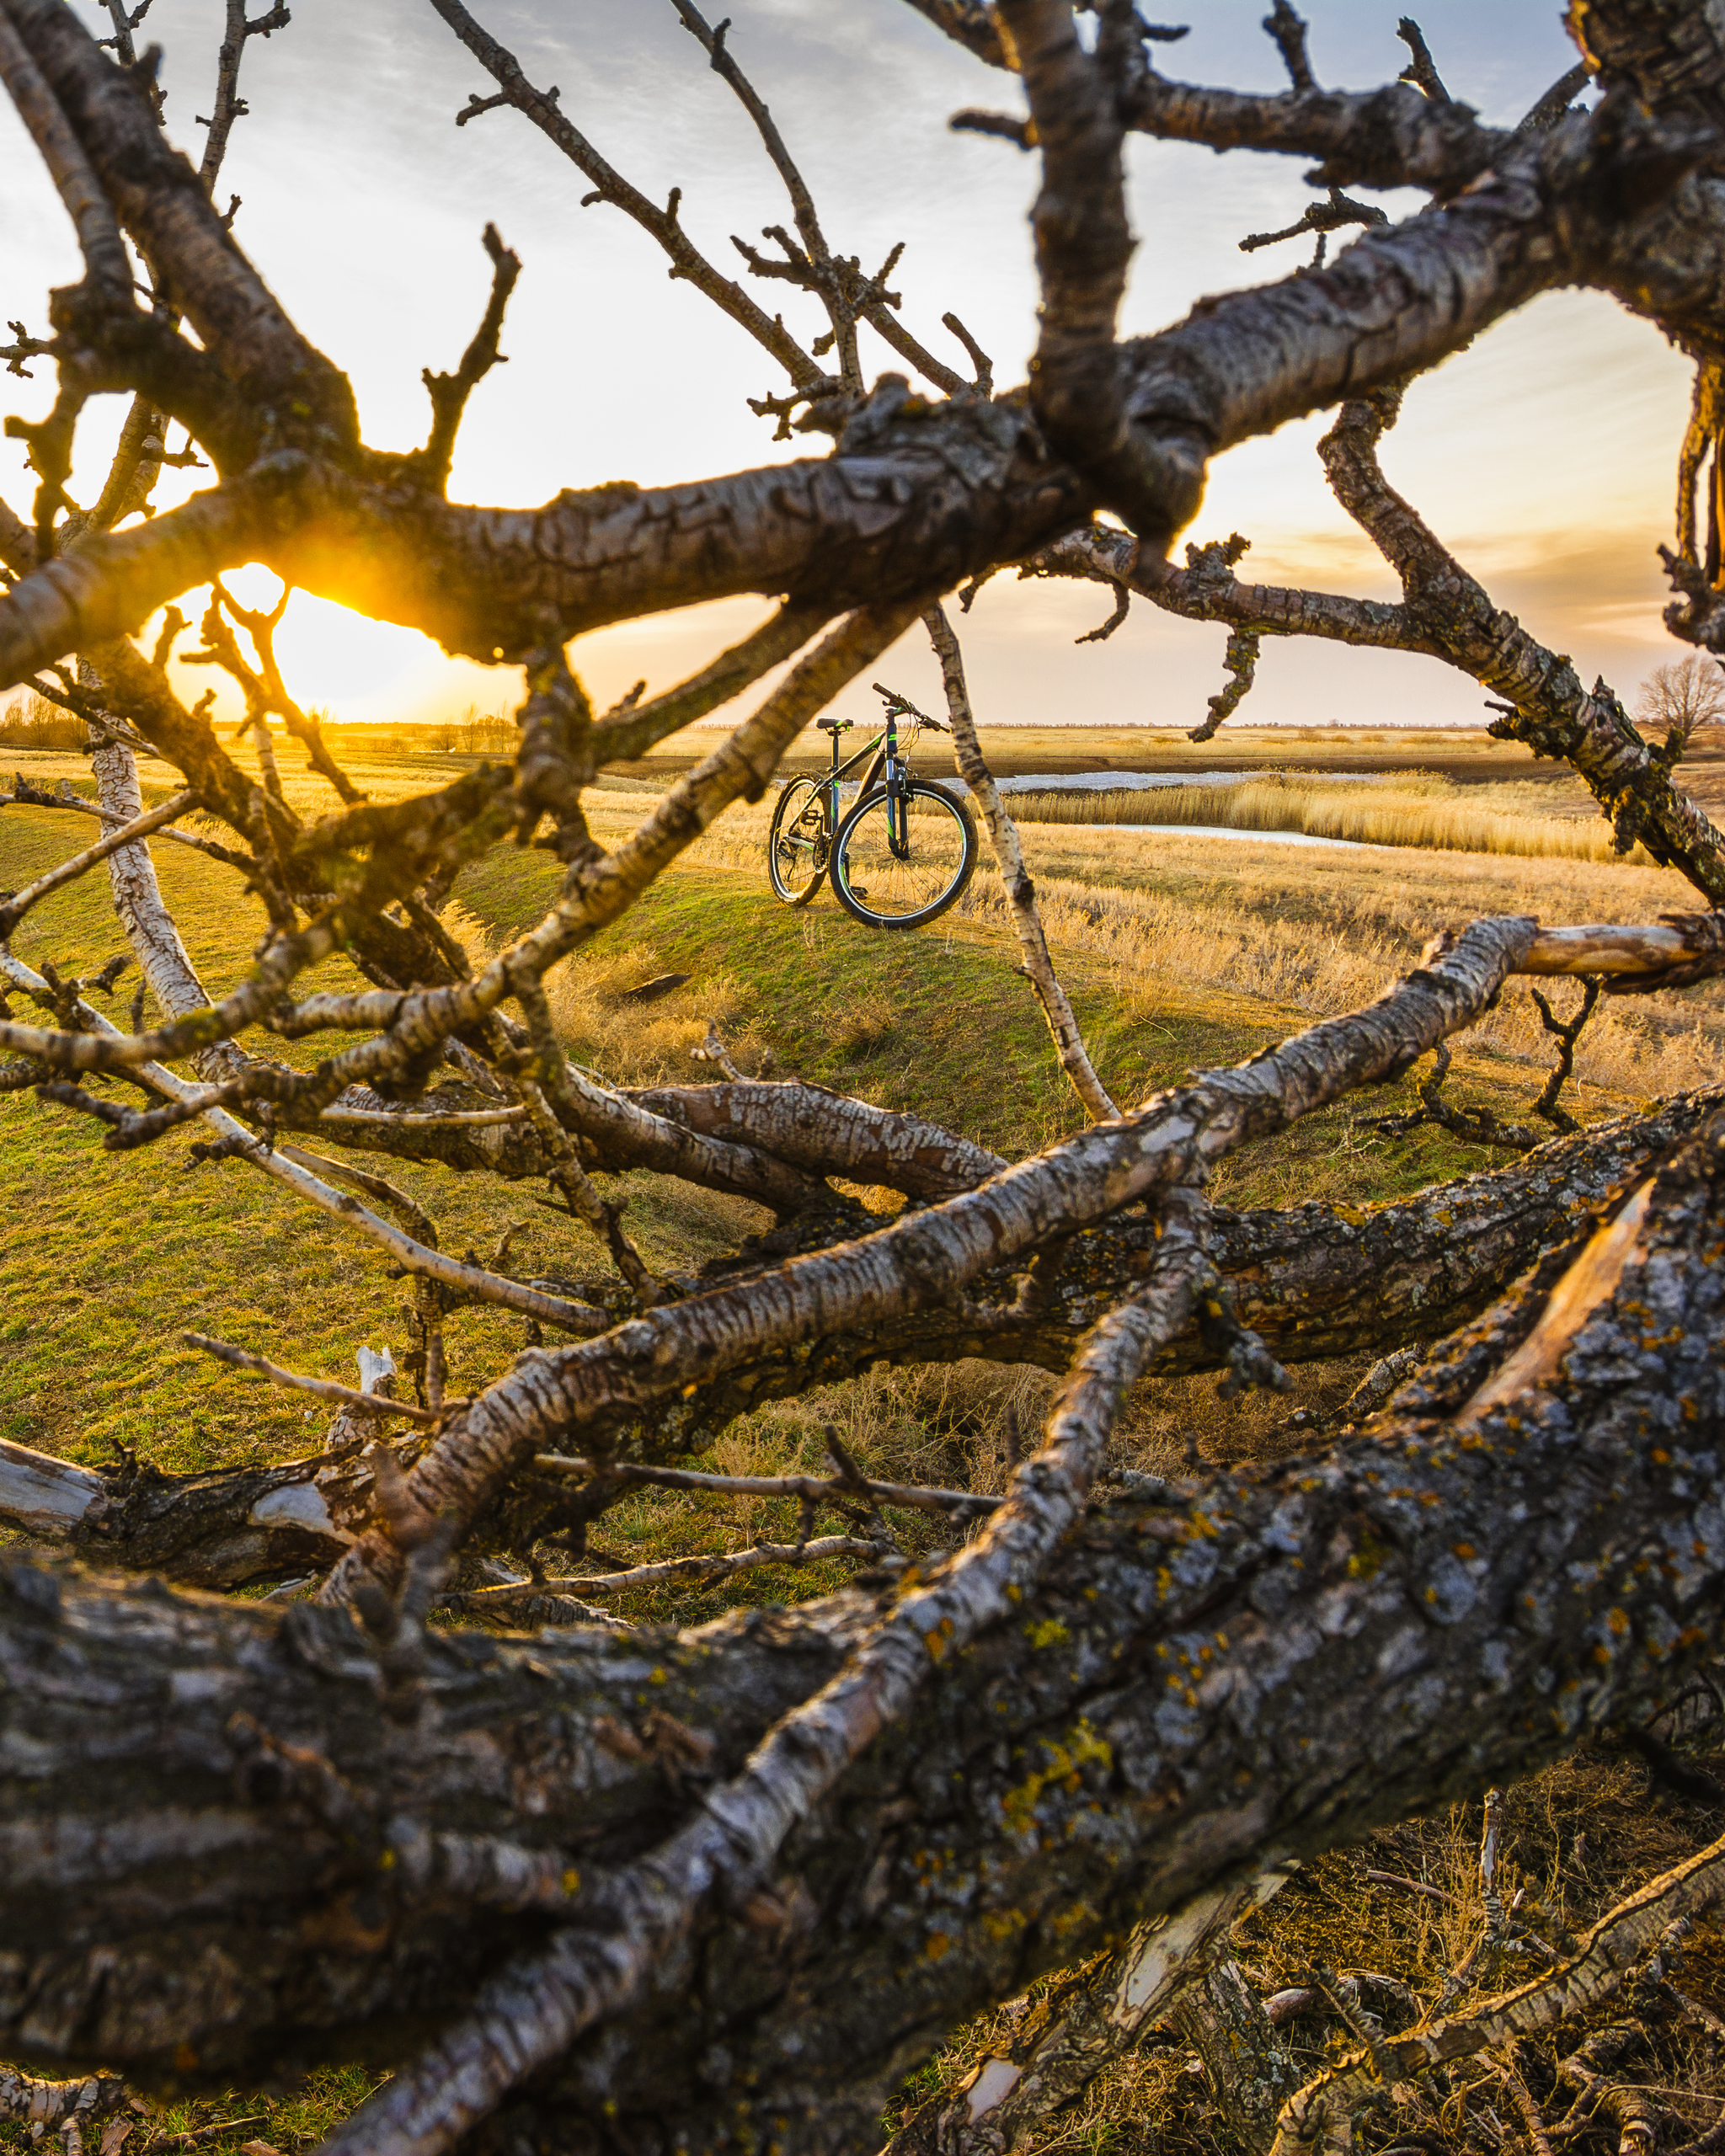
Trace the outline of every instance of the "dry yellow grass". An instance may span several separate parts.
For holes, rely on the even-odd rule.
[[[1434,931],[1487,913],[1529,913],[1551,924],[1656,919],[1662,910],[1695,905],[1695,894],[1675,873],[1605,854],[1576,858],[1535,852],[1464,853],[1437,849],[1365,854],[1160,834],[1139,839],[1113,827],[1028,824],[1023,835],[1052,951],[1103,963],[1126,1006],[1153,1025],[1159,995],[1196,985],[1251,996],[1315,1017],[1332,1016],[1371,1001],[1407,969]],[[1595,1012],[1576,1053],[1577,1113],[1604,1113],[1590,1091],[1646,1098],[1725,1079],[1725,983],[1607,1001]],[[1461,1050],[1545,1068],[1551,1051],[1526,984],[1514,983],[1485,1019],[1457,1043]],[[698,863],[763,869],[769,803],[728,811],[686,857]],[[949,922],[1011,929],[1004,894],[987,853]],[[1561,1017],[1579,991],[1562,981],[1546,985]]]
[[[1196,985],[1262,999],[1316,1017],[1338,1014],[1372,999],[1406,971],[1434,931],[1486,913],[1527,912],[1554,926],[1595,920],[1648,920],[1696,901],[1680,876],[1654,867],[1639,849],[1626,862],[1609,845],[1577,854],[1528,846],[1469,852],[1434,846],[1370,855],[1167,834],[1137,838],[1108,824],[1026,822],[1023,840],[1053,951],[1103,963],[1128,1006],[1153,1024],[1159,990]],[[686,1081],[709,1013],[751,1071],[762,1051],[748,1031],[740,985],[704,979],[702,1017],[620,1002],[621,992],[652,968],[650,956],[626,947],[559,967],[547,981],[554,1013],[575,1054],[621,1082],[652,1083],[675,1073]],[[1576,1062],[1576,1109],[1587,1115],[1591,1091],[1646,1098],[1725,1079],[1725,983],[1603,1003],[1583,1037]],[[1470,1052],[1544,1068],[1551,1053],[1527,986],[1517,983],[1458,1046]],[[761,873],[765,899],[765,840],[773,801],[733,806],[683,857],[692,866],[736,867]],[[650,811],[650,788],[589,795],[590,823],[601,843],[617,844]],[[1010,930],[1005,899],[985,848],[977,875],[949,922]],[[1394,787],[1396,796],[1447,807],[1447,781],[1429,777]],[[478,958],[494,948],[494,937],[455,908],[448,917]],[[1497,819],[1564,834],[1590,833],[1587,825],[1502,814]],[[1578,992],[1561,981],[1550,992],[1560,1016]]]
[[[1486,1919],[1477,1868],[1482,1809],[1477,1801],[1384,1832],[1309,1863],[1276,1897],[1236,1926],[1231,1945],[1244,1975],[1261,1997],[1286,1988],[1354,1977],[1392,2034],[1408,2025],[1408,2009],[1393,2011],[1382,1978],[1403,1985],[1428,2012],[1480,1935]],[[1498,1891],[1506,1903],[1524,1888],[1556,1922],[1578,1934],[1626,1895],[1692,1853],[1717,1832],[1718,1812],[1662,1797],[1634,1760],[1599,1742],[1504,1794]],[[1113,2156],[1242,2156],[1184,2039],[1164,2023],[1050,2118],[1028,2146],[1039,2156],[1069,2151]],[[1551,2123],[1567,2109],[1574,2090],[1555,2087],[1555,2063],[1601,2022],[1635,2018],[1642,2037],[1618,2076],[1669,2117],[1664,2142],[1680,2144],[1720,2118],[1718,2052],[1701,2020],[1632,1988],[1596,2009],[1516,2047],[1516,2063]],[[1373,2124],[1372,2144],[1516,2151],[1529,2144],[1503,2129],[1514,2111],[1501,2077],[1501,2057],[1484,2053],[1418,2084],[1402,2084]],[[905,2109],[937,2095],[948,2100],[981,2060],[1005,2051],[1046,1978],[959,2032],[912,2082]],[[1286,2023],[1281,2035],[1302,2081],[1358,2040],[1320,2004]],[[1681,1988],[1714,2013],[1725,1971],[1725,1941],[1716,1922],[1703,1919],[1685,1942]],[[1534,1956],[1501,1967],[1484,1993],[1525,1981],[1539,1967]],[[1615,2148],[1617,2127],[1600,2121],[1585,2148]],[[1371,1877],[1373,1870],[1431,1886],[1434,1895]],[[1458,2012],[1480,1999],[1477,1989],[1463,1993]]]
[[[1014,793],[1008,804],[1016,821],[1025,823],[1211,825],[1241,830],[1291,832],[1376,846],[1608,861],[1616,859],[1611,833],[1603,820],[1507,813],[1479,804],[1445,778],[1418,775],[1391,783],[1366,780],[1343,785],[1300,775],[1279,773],[1231,785]],[[1650,865],[1649,857],[1638,846],[1629,858],[1637,865]]]

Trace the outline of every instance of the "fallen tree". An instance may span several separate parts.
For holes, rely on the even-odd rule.
[[[467,400],[497,359],[518,262],[488,227],[493,287],[455,373],[427,376],[433,424],[409,455],[363,440],[336,364],[302,335],[215,209],[248,40],[287,19],[231,9],[211,133],[195,173],[162,133],[150,63],[118,1],[109,60],[61,0],[0,0],[0,73],[73,221],[84,277],[8,355],[53,361],[59,390],[48,418],[24,430],[39,483],[32,517],[0,514],[0,670],[77,713],[88,728],[102,831],[4,904],[6,935],[80,877],[107,875],[143,980],[126,1026],[92,1001],[118,970],[89,982],[0,953],[0,1088],[146,1152],[194,1123],[211,1171],[269,1176],[332,1227],[358,1235],[411,1282],[411,1401],[194,1337],[238,1369],[334,1406],[314,1459],[170,1478],[0,1447],[0,1512],[39,1546],[0,1558],[0,2046],[39,2077],[0,2076],[0,2111],[42,2122],[101,2115],[112,2081],[41,2079],[97,2066],[159,2083],[207,2084],[358,2052],[399,2070],[329,2144],[430,2154],[470,2138],[498,2149],[868,2146],[883,2102],[966,2015],[1109,1945],[1104,2017],[1151,1964],[1170,2002],[1215,1954],[1220,1921],[1275,1868],[1539,1766],[1606,1722],[1643,1721],[1724,1643],[1720,1449],[1725,1103],[1698,1094],[1394,1205],[1228,1214],[1204,1196],[1215,1165],[1361,1087],[1398,1075],[1475,1022],[1509,979],[1570,974],[1598,996],[1682,986],[1725,972],[1725,921],[1546,926],[1519,915],[1441,935],[1375,1003],[1119,1111],[1061,990],[1022,853],[980,750],[953,622],[937,602],[960,581],[1012,563],[1227,622],[1232,687],[1210,731],[1247,686],[1263,633],[1312,633],[1446,659],[1508,699],[1499,730],[1567,760],[1613,820],[1717,907],[1725,851],[1621,706],[1494,608],[1385,481],[1375,461],[1402,385],[1542,290],[1567,281],[1610,291],[1694,353],[1705,384],[1719,363],[1725,46],[1701,0],[1573,9],[1582,74],[1564,77],[1514,131],[1482,128],[1435,74],[1357,97],[1322,92],[1285,5],[1270,19],[1293,88],[1279,99],[1199,90],[1150,64],[1166,34],[1109,0],[1083,40],[1058,0],[916,0],[980,60],[1017,75],[1029,115],[963,116],[1042,161],[1033,222],[1044,305],[1030,382],[996,393],[991,368],[956,316],[962,374],[901,320],[890,264],[868,276],[829,241],[783,138],[725,41],[687,0],[675,1],[714,70],[740,99],[790,195],[751,275],[789,281],[826,327],[806,343],[661,211],[457,0],[432,0],[495,90],[544,133],[789,379],[759,409],[835,438],[834,452],[720,480],[563,495],[524,515],[451,504],[450,456]],[[1090,1126],[1032,1159],[798,1082],[626,1090],[569,1059],[553,1022],[545,976],[619,917],[730,803],[760,797],[785,748],[919,619],[935,642],[962,768],[985,811],[1027,969]],[[1021,1361],[1065,1374],[1036,1452],[1001,1495],[889,1486],[836,1445],[777,1559],[855,1557],[872,1565],[848,1590],[690,1632],[601,1621],[581,1568],[588,1529],[653,1475],[698,1455],[729,1421],[884,1362]],[[527,668],[510,766],[399,801],[363,797],[276,665],[270,615],[240,606],[218,580],[258,562],[454,649]],[[1365,235],[1332,261],[1131,342],[1115,334],[1131,246],[1122,157],[1132,131],[1321,158],[1332,189],[1415,184],[1434,199],[1392,226],[1341,195],[1295,229]],[[1332,484],[1402,576],[1406,598],[1386,606],[1241,585],[1236,542],[1164,560],[1218,451],[1345,398],[1324,453]],[[1124,1396],[1150,1372],[1217,1370],[1236,1388],[1285,1382],[1283,1364],[1418,1349],[1369,1382],[1322,1449],[1108,1494],[1108,1449]],[[561,1278],[441,1248],[436,1222],[378,1169],[379,1155],[543,1183],[609,1269]],[[598,714],[564,645],[578,631],[706,598],[756,590],[777,601],[761,627],[684,684]],[[634,1167],[746,1198],[776,1225],[704,1273],[651,1270],[595,1173]],[[260,917],[245,979],[212,1000],[157,883],[152,837],[189,836],[242,881]],[[471,965],[439,910],[455,873],[511,841],[553,852],[564,873],[542,920]],[[606,765],[634,757],[785,668],[756,708],[607,852],[583,794]],[[256,775],[228,753],[203,706],[187,708],[166,662],[189,625],[173,601],[207,586],[200,657],[235,680]],[[536,1342],[468,1399],[448,1396],[444,1337],[478,1304],[515,1313]],[[1676,627],[1706,641],[1717,546],[1699,559],[1694,509],[1712,390],[1681,449]],[[1016,2135],[1081,2085],[1108,2045],[1091,2034],[995,2080]],[[119,454],[89,509],[67,495],[81,413],[99,394],[131,392]],[[172,419],[216,483],[179,507],[145,514]],[[1334,2076],[1283,2113],[1288,2145],[1334,2133],[1365,2079]],[[308,819],[289,805],[270,731],[277,719],[336,798]],[[954,1553],[908,1565],[894,1509],[942,1513],[970,1538]],[[558,1620],[531,1638],[428,1625],[438,1604]],[[162,808],[146,812],[135,755],[147,745],[179,775]],[[914,1201],[884,1224],[832,1180],[887,1186]],[[302,977],[344,952],[368,985],[306,992]],[[925,382],[862,373],[865,329]],[[241,1601],[194,1592],[275,1580],[307,1598]],[[309,1067],[275,1048],[339,1034]],[[20,784],[16,814],[68,805]]]

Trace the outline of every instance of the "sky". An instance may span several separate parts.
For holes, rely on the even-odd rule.
[[[524,260],[497,368],[471,401],[451,472],[451,499],[496,505],[540,504],[566,487],[693,479],[810,452],[809,437],[777,446],[745,400],[784,385],[766,354],[666,267],[653,242],[616,209],[579,206],[585,180],[521,115],[501,109],[457,130],[454,113],[493,84],[425,0],[294,0],[291,28],[248,43],[242,88],[251,109],[236,125],[218,194],[241,197],[235,234],[303,331],[351,377],[368,442],[401,450],[423,440],[430,414],[419,370],[453,367],[483,306],[489,274],[478,236],[489,219]],[[1416,384],[1383,457],[1387,473],[1503,606],[1628,698],[1653,665],[1685,654],[1664,633],[1656,543],[1669,537],[1675,455],[1688,406],[1690,366],[1654,330],[1596,293],[1546,294]],[[1023,110],[1016,83],[952,45],[900,0],[730,0],[730,50],[757,83],[814,189],[830,243],[872,268],[900,240],[903,318],[932,349],[963,364],[939,318],[953,308],[991,355],[1002,385],[1022,380],[1036,330],[1028,214],[1036,163],[1001,141],[951,133],[948,116],[964,104]],[[730,239],[787,220],[785,198],[746,119],[665,0],[469,0],[475,12],[623,174],[657,200],[680,185],[684,225],[714,261],[741,273]],[[1194,724],[1221,683],[1222,629],[1174,621],[1140,602],[1108,643],[1074,646],[1109,610],[1099,590],[1001,576],[984,589],[962,630],[974,700],[983,723]],[[1243,257],[1240,237],[1292,221],[1311,198],[1300,161],[1133,139],[1130,154],[1136,252],[1122,328],[1146,334],[1178,320],[1199,297],[1289,274],[1308,253],[1304,238]],[[1188,539],[1250,536],[1244,576],[1391,598],[1395,580],[1327,492],[1315,452],[1322,416],[1219,456]],[[294,693],[342,720],[423,722],[514,707],[520,673],[446,658],[430,640],[296,593],[277,642]],[[1478,684],[1425,658],[1268,640],[1243,719],[1292,724],[1477,724],[1487,718]],[[1555,0],[1426,0],[1421,21],[1448,87],[1492,122],[1513,122],[1574,60]],[[47,291],[78,274],[68,223],[14,115],[0,112],[0,316],[43,333]],[[601,706],[641,677],[666,688],[762,618],[761,601],[737,599],[602,631],[571,648],[571,659]],[[1270,93],[1285,86],[1258,0],[1194,0],[1188,39],[1160,49],[1167,72]],[[222,0],[155,0],[142,32],[162,44],[169,135],[197,159],[223,20]],[[1369,88],[1398,73],[1397,0],[1306,0],[1314,71],[1326,86]],[[938,670],[916,632],[880,662],[880,676],[925,706],[939,699]],[[72,493],[93,495],[124,406],[105,398],[84,421]],[[53,396],[49,362],[26,382],[0,373],[0,411],[41,415]],[[0,442],[0,495],[29,515],[22,444]],[[238,711],[217,675],[182,667],[180,687]],[[795,329],[810,303],[778,283],[765,293]],[[201,475],[168,473],[157,494],[164,507],[193,490]],[[255,568],[230,579],[254,601],[278,588]],[[903,366],[864,330],[867,374]],[[860,722],[873,707],[862,682],[836,707]],[[1394,217],[1418,213],[1420,196],[1379,197]],[[93,0],[73,0],[85,21],[109,27]]]

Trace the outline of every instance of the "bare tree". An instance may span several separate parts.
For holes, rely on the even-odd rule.
[[[39,485],[29,517],[0,511],[0,672],[78,715],[103,832],[5,905],[6,931],[69,881],[102,868],[129,948],[89,981],[0,951],[0,1087],[81,1118],[111,1150],[193,1123],[222,1172],[264,1174],[412,1283],[409,1399],[200,1340],[236,1369],[334,1409],[326,1449],[228,1474],[103,1473],[0,1445],[0,1510],[49,1553],[0,1557],[0,2047],[68,2081],[0,2075],[0,2108],[73,2127],[118,2100],[115,2073],[225,2080],[362,2046],[400,2063],[332,2141],[340,2149],[866,2148],[883,2100],[958,2021],[1034,1977],[1124,1940],[1092,2007],[1186,1986],[1201,2018],[1219,1927],[1257,1881],[1415,1806],[1530,1770],[1605,1722],[1642,1720],[1724,1641],[1720,1096],[1694,1096],[1363,1216],[1352,1207],[1232,1215],[1203,1194],[1231,1150],[1402,1070],[1473,1022],[1515,975],[1602,980],[1607,995],[1725,972],[1725,849],[1605,684],[1585,690],[1432,536],[1375,460],[1405,383],[1542,290],[1578,282],[1612,294],[1696,356],[1701,380],[1725,357],[1719,152],[1725,42],[1702,0],[1574,0],[1582,72],[1565,76],[1514,131],[1456,104],[1412,24],[1410,79],[1357,95],[1319,88],[1300,18],[1278,0],[1290,90],[1273,98],[1177,82],[1151,64],[1172,33],[1104,0],[1082,38],[1066,0],[914,0],[1028,109],[963,121],[1034,149],[1042,303],[1026,387],[996,394],[991,366],[956,313],[926,344],[889,285],[830,238],[777,123],[732,52],[728,28],[673,2],[743,106],[791,202],[750,276],[807,296],[823,326],[804,342],[606,157],[459,0],[430,1],[493,84],[457,116],[513,111],[554,143],[783,377],[756,409],[831,451],[722,478],[560,494],[525,514],[451,504],[455,438],[522,267],[489,227],[491,287],[451,373],[427,372],[432,416],[407,455],[366,445],[347,380],[280,304],[211,193],[249,40],[286,26],[230,0],[206,156],[195,172],[162,133],[152,64],[118,0],[110,61],[61,0],[0,0],[0,73],[61,195],[84,275],[5,355],[51,360],[56,390],[24,431]],[[1061,1060],[1098,1120],[1012,1164],[927,1123],[793,1082],[628,1090],[569,1060],[550,1016],[547,970],[622,914],[729,803],[763,792],[795,734],[921,617],[937,641],[955,717],[969,701],[950,618],[954,587],[1007,565],[1227,622],[1234,689],[1249,685],[1255,643],[1293,632],[1436,654],[1501,700],[1498,730],[1567,760],[1711,910],[1648,923],[1552,929],[1523,916],[1439,933],[1405,980],[1360,1011],[1118,1112],[1055,979],[1009,821],[988,806],[1034,986]],[[875,1484],[836,1447],[830,1476],[807,1479],[793,1559],[820,1547],[870,1563],[846,1592],[684,1635],[606,1622],[581,1569],[590,1525],[642,1480],[679,1465],[739,1413],[884,1361],[1025,1360],[1064,1374],[1036,1452],[1001,1500]],[[508,765],[398,803],[366,801],[276,664],[272,613],[239,605],[221,579],[258,560],[487,663],[526,664]],[[1293,230],[1364,225],[1335,259],[1211,302],[1160,334],[1116,334],[1132,240],[1122,183],[1132,131],[1313,159],[1335,193]],[[1122,1397],[1151,1369],[1274,1384],[1284,1363],[1443,1337],[1306,1457],[1119,1490],[1103,1479]],[[1238,538],[1167,562],[1210,457],[1302,412],[1342,408],[1323,447],[1337,493],[1400,574],[1397,606],[1242,585]],[[528,1276],[443,1247],[389,1156],[543,1183],[608,1252],[603,1277]],[[595,712],[566,648],[605,623],[739,592],[774,603],[687,682]],[[595,1171],[647,1167],[772,1209],[780,1225],[718,1275],[654,1273]],[[563,874],[542,921],[476,970],[438,915],[456,869],[489,846],[536,843]],[[155,878],[150,843],[177,836],[235,876],[260,930],[237,988],[211,999]],[[777,682],[608,852],[582,797],[595,775]],[[1725,648],[1716,538],[1702,558],[1695,506],[1717,396],[1701,392],[1681,456],[1672,625]],[[446,1334],[478,1305],[515,1313],[535,1343],[469,1399],[449,1396]],[[176,600],[207,590],[195,654],[242,694],[255,776],[164,665],[189,625]],[[1373,2062],[1327,2075],[1281,2114],[1286,2144],[1344,2143]],[[1013,2130],[1081,2081],[1108,2041],[1001,2063]],[[67,496],[74,430],[93,397],[134,400],[101,496]],[[895,1508],[933,1509],[975,1530],[921,1569],[895,1561]],[[445,1597],[551,1626],[532,1637],[426,1625]],[[334,796],[307,821],[281,785],[275,721]],[[179,508],[142,515],[165,461],[197,456],[215,482]],[[1669,1882],[1622,1938],[1717,1892],[1712,1861]],[[1422,188],[1426,213],[1380,223],[1339,189]],[[884,1183],[920,1203],[884,1225],[828,1179]],[[168,811],[143,811],[135,758],[147,749],[179,775]],[[1520,2006],[1478,2005],[1456,2048],[1530,2025]],[[371,985],[307,993],[302,976],[344,949]],[[144,994],[122,1027],[93,998],[135,961]],[[212,1599],[184,1590],[313,1582],[306,1599]],[[926,386],[895,372],[868,386],[866,334]],[[274,1041],[340,1035],[311,1070]],[[991,792],[973,728],[960,732],[973,786]],[[19,813],[77,812],[22,784]]]
[[[1681,661],[1665,663],[1653,669],[1642,686],[1637,708],[1642,727],[1663,737],[1666,754],[1674,761],[1695,744],[1704,729],[1717,727],[1725,717],[1725,668],[1698,654]]]

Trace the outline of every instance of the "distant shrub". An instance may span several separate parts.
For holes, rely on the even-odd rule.
[[[0,747],[34,750],[80,750],[85,745],[88,732],[83,721],[34,691],[29,693],[0,710]]]
[[[513,760],[520,740],[515,721],[505,710],[483,714],[471,702],[460,719],[425,728],[425,746],[436,748],[441,752]]]

